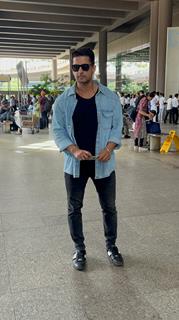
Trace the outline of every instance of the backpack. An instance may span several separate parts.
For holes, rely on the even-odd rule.
[[[49,113],[50,112],[52,108],[52,104],[53,104],[47,97],[44,105],[44,111],[48,112]]]
[[[135,122],[137,114],[137,107],[134,107],[131,111],[129,115],[132,121]]]

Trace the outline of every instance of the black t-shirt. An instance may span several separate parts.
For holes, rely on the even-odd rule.
[[[77,144],[80,149],[83,149],[89,151],[93,155],[95,155],[95,151],[96,139],[98,123],[97,122],[97,113],[95,99],[95,94],[92,98],[88,99],[83,98],[76,94],[77,99],[78,101],[75,109],[73,115],[74,133]]]
[[[98,125],[97,116],[97,112],[95,100],[95,94],[92,98],[88,99],[83,98],[77,94],[76,93],[77,101],[78,101],[75,109],[73,115],[74,134],[78,147],[81,149],[89,151],[92,155],[95,155],[96,139]],[[96,161],[81,161],[80,166],[80,174],[84,173],[88,174],[89,170],[94,172],[95,162]]]

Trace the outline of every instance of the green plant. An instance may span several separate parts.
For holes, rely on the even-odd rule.
[[[31,89],[30,88],[29,93],[35,95],[35,96],[39,95],[40,91],[44,88],[47,93],[48,94],[57,95],[62,93],[64,91],[64,87],[63,84],[60,79],[54,80],[51,79],[48,74],[43,74],[40,79],[41,81],[42,82],[36,85],[33,85]]]
[[[130,93],[135,93],[141,90],[145,90],[143,91],[146,92],[149,90],[149,85],[148,81],[145,81],[141,83],[133,81],[129,78],[124,75],[123,79],[122,80],[122,90],[120,91],[127,93],[127,94]]]

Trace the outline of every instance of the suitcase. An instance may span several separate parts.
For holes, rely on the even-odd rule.
[[[43,129],[47,127],[46,119],[42,118],[40,118],[40,129]]]

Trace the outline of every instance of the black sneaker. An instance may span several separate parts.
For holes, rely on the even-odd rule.
[[[124,265],[124,261],[122,256],[120,252],[119,252],[117,247],[115,246],[113,246],[107,250],[107,252],[108,258],[111,263],[116,266],[122,266]]]
[[[83,271],[85,269],[86,263],[86,252],[84,251],[80,251],[78,250],[74,253],[72,261],[73,262],[73,266],[76,270]]]

